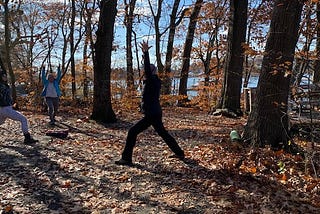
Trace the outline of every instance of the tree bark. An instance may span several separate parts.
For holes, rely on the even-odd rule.
[[[295,48],[298,38],[298,32],[303,4],[301,0],[276,0],[274,6],[269,32],[265,49],[265,54],[263,59],[261,71],[257,89],[257,98],[252,111],[249,116],[247,124],[245,127],[243,138],[246,142],[259,146],[270,145],[276,149],[283,145],[288,145],[288,121],[287,108],[290,79]]]
[[[6,0],[3,5],[4,9],[5,35],[5,58],[4,63],[6,63],[7,70],[9,73],[10,79],[10,83],[12,96],[13,102],[16,102],[17,96],[17,94],[15,84],[16,79],[15,76],[12,66],[11,61],[11,39],[10,22],[10,11],[8,6],[9,2],[9,0]]]
[[[305,36],[305,42],[301,52],[304,53],[302,56],[298,57],[295,58],[295,65],[293,70],[293,74],[291,80],[291,85],[295,87],[299,87],[304,76],[309,67],[310,61],[310,54],[309,54],[311,46],[313,42],[313,33],[312,18],[312,9],[310,5],[308,5],[306,11],[305,17],[305,21],[302,23],[305,23],[306,32],[308,32]]]
[[[194,36],[196,26],[198,17],[199,14],[203,3],[203,0],[197,0],[195,4],[195,6],[192,12],[189,25],[184,48],[183,57],[182,67],[181,71],[179,87],[179,95],[187,96],[187,84],[189,73],[190,63],[190,59],[192,47]],[[184,105],[187,99],[185,99],[179,101],[179,105]]]
[[[150,0],[148,0],[152,13],[154,18],[155,32],[155,42],[156,58],[158,71],[161,79],[162,79],[164,67],[161,58],[161,48],[160,50],[161,38],[162,34],[160,31],[160,21],[162,9],[162,6],[163,0],[157,0],[158,2],[157,4],[158,6],[156,15],[154,12],[151,5],[152,5]]]
[[[75,63],[74,54],[75,50],[74,39],[75,21],[76,11],[75,4],[75,0],[72,0],[71,3],[71,11],[70,30],[69,38],[70,46],[70,61],[71,65],[70,70],[71,68],[72,84],[72,98],[74,101],[76,94],[76,78]]]
[[[317,36],[316,43],[316,56],[317,60],[315,62],[314,66],[313,83],[319,83],[320,81],[320,47],[320,3],[318,2],[316,3],[317,11],[316,9],[317,25],[316,32]]]
[[[179,24],[184,16],[185,12],[185,9],[182,13],[180,17],[177,22],[176,22],[178,10],[180,2],[180,0],[175,0],[173,6],[172,11],[170,16],[169,33],[167,47],[166,57],[164,69],[163,85],[162,90],[162,94],[168,95],[171,94],[172,74],[171,69],[173,53],[173,47],[175,34],[176,28]]]
[[[130,0],[128,4],[125,0],[126,13],[125,18],[126,34],[126,52],[127,58],[126,56],[127,70],[127,88],[128,92],[131,91],[133,91],[134,87],[134,80],[133,63],[132,44],[133,23],[134,17],[134,12],[136,1],[137,0]]]
[[[254,59],[252,60],[251,65],[250,67],[249,64],[249,55],[246,55],[244,60],[245,62],[245,69],[244,77],[243,88],[247,88],[249,83],[250,78],[252,69],[254,65]],[[247,25],[247,36],[246,43],[249,44],[250,44],[251,37],[251,33],[254,25],[257,21],[257,18],[258,14],[259,13],[255,12],[250,20],[248,20],[249,22]],[[266,0],[262,0],[259,4],[256,9],[258,11],[265,5]]]
[[[92,23],[92,12],[89,10],[87,1],[84,4],[83,16],[86,17],[85,22],[85,36],[83,50],[83,62],[82,66],[83,80],[83,95],[84,99],[88,99],[89,95],[89,90],[88,71],[88,57],[89,59],[88,52],[88,48],[90,40],[90,38],[92,35],[91,25]]]
[[[247,0],[231,0],[230,5],[230,12],[231,10],[230,18],[228,34],[228,41],[227,54],[225,62],[224,71],[224,79],[221,100],[217,108],[225,109],[229,112],[241,117],[242,113],[240,104],[241,94],[242,79],[243,73],[244,51],[242,46],[245,41],[246,35],[247,14],[248,2]]]
[[[93,111],[91,117],[92,119],[106,123],[116,122],[116,116],[112,108],[111,97],[111,84],[110,80],[111,74],[111,61],[112,45],[114,34],[114,27],[115,19],[117,12],[117,1],[104,0],[99,3],[101,8],[97,33],[97,37],[95,45],[94,64],[94,92]]]

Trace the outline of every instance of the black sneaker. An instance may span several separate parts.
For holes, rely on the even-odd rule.
[[[24,144],[33,144],[37,142],[39,142],[39,141],[35,139],[32,137],[31,137],[30,133],[26,133],[25,135],[24,133],[25,139],[24,140]]]
[[[169,158],[173,158],[181,160],[184,160],[185,159],[185,155],[178,155],[174,154],[174,155],[169,156]]]
[[[30,144],[28,145],[33,144],[39,142],[38,140],[34,139],[32,137],[30,138],[25,138],[24,140],[24,144]]]
[[[129,166],[133,166],[133,165],[132,161],[125,160],[121,158],[120,160],[116,161],[115,160],[115,164],[120,165]]]

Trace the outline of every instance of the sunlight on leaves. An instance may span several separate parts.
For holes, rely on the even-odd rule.
[[[285,166],[285,164],[281,161],[280,160],[277,164],[279,168],[278,167],[278,171],[281,175],[282,174],[286,171]]]
[[[279,71],[278,70],[274,70],[268,73],[272,74],[270,75],[277,75]]]

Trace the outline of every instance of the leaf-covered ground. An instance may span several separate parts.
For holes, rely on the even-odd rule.
[[[119,159],[128,129],[141,115],[135,112],[118,112],[118,122],[104,126],[88,119],[81,113],[65,113],[58,118],[56,130],[69,129],[68,139],[53,138],[45,135],[46,131],[52,129],[47,123],[47,115],[30,112],[22,112],[28,117],[32,133],[40,142],[32,146],[23,144],[18,123],[9,120],[0,127],[0,207],[3,213],[147,213],[263,213],[320,213],[320,183],[317,177],[320,173],[319,164],[319,143],[312,151],[306,160],[280,151],[275,152],[267,148],[259,149],[245,148],[239,144],[230,142],[229,137],[230,130],[237,129],[240,133],[247,119],[232,119],[214,116],[193,109],[181,108],[164,108],[164,122],[166,127],[184,149],[187,157],[185,161],[168,158],[172,154],[165,144],[151,128],[139,135],[134,154],[135,167],[116,166],[114,161]],[[302,144],[307,147],[308,142]]]

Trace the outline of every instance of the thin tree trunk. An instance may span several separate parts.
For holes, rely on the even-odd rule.
[[[315,61],[314,70],[313,79],[313,83],[319,83],[320,81],[320,47],[320,3],[318,2],[316,3],[317,11],[316,9],[317,25],[316,32],[317,36],[316,43],[316,58],[317,60]]]
[[[61,34],[63,38],[63,44],[61,56],[61,66],[62,78],[63,78],[67,71],[66,62],[66,57],[68,45],[68,36],[67,29],[69,28],[66,28],[67,24],[67,20],[70,18],[67,12],[67,5],[65,1],[64,4],[64,8],[62,21],[61,26]],[[48,59],[51,60],[51,54],[50,54]],[[62,89],[63,90],[62,92],[64,95],[65,91],[66,90]],[[52,63],[49,63],[49,67],[51,64]]]
[[[205,59],[203,59],[204,69],[205,78],[204,79],[204,86],[209,86],[210,76],[211,69],[210,68],[212,55],[213,53],[213,48],[215,43],[216,37],[216,33],[212,33],[214,34],[210,35],[209,42],[208,41],[209,47],[207,48],[206,55]]]
[[[88,59],[90,54],[88,54],[88,52],[92,54],[93,50],[91,49],[88,50],[88,48],[93,47],[93,45],[91,45],[92,33],[92,20],[93,12],[92,8],[96,7],[95,6],[95,0],[94,2],[93,0],[92,5],[89,6],[88,2],[85,3],[84,8],[85,25],[85,43],[83,53],[83,62],[84,60],[83,67],[83,73],[84,77],[83,84],[83,94],[85,99],[89,98],[89,80],[87,70],[88,72]]]
[[[179,90],[179,95],[183,95],[183,96],[187,97],[187,84],[189,73],[190,63],[190,59],[192,47],[194,36],[196,26],[198,17],[199,14],[203,3],[203,0],[197,0],[196,2],[190,18],[190,22],[188,28],[188,30],[184,47],[183,58],[181,73],[180,77]],[[187,100],[187,98],[179,101],[179,105],[184,105]]]
[[[155,36],[155,42],[156,58],[158,71],[161,79],[163,78],[163,73],[164,67],[161,58],[161,49],[160,51],[161,38],[162,34],[160,32],[160,21],[162,9],[162,6],[163,0],[158,0],[158,4],[157,13],[155,14],[152,8],[150,0],[148,0],[152,13],[154,18]]]
[[[249,68],[249,55],[246,55],[245,58],[245,70],[244,79],[243,88],[247,88],[251,74],[252,69],[254,65],[254,61],[253,59],[252,64]],[[250,44],[251,36],[251,32],[253,25],[256,21],[256,20],[258,13],[254,13],[254,14],[249,24],[248,25],[246,44]],[[260,9],[264,4],[266,1],[267,0],[262,0],[258,6],[257,6],[256,10],[260,10]]]
[[[296,58],[296,61],[295,66],[293,70],[293,75],[291,79],[291,84],[294,86],[298,86],[300,85],[304,75],[305,75],[307,69],[308,69],[310,61],[309,56],[309,52],[313,39],[312,27],[311,23],[312,7],[308,6],[305,20],[307,32],[311,32],[310,33],[306,35],[305,42],[305,43],[302,49],[302,52],[305,53],[301,58]]]
[[[175,34],[176,28],[180,23],[185,14],[186,10],[183,11],[180,17],[176,23],[176,21],[180,0],[175,0],[173,6],[172,11],[170,17],[169,33],[167,47],[166,57],[164,69],[164,74],[162,90],[162,94],[166,94],[167,95],[171,94],[172,75],[171,68],[173,53],[173,47]]]
[[[75,63],[74,54],[75,50],[74,39],[75,21],[76,11],[75,4],[75,0],[72,0],[71,3],[71,11],[70,30],[69,38],[70,42],[70,61],[71,65],[70,70],[71,68],[72,84],[72,98],[74,101],[76,94],[76,80]]]
[[[128,92],[132,91],[134,88],[134,80],[133,63],[132,44],[132,32],[134,16],[134,12],[136,1],[137,0],[130,0],[128,4],[125,0],[126,10],[125,20],[126,32],[126,53],[127,73],[127,88]]]

